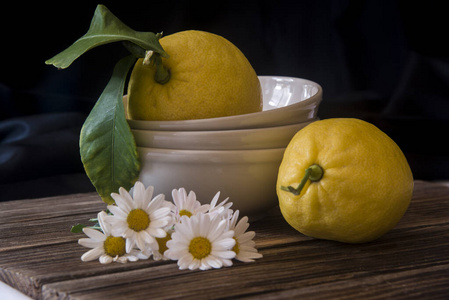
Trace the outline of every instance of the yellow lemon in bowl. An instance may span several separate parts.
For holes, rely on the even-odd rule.
[[[379,238],[395,226],[408,208],[413,192],[413,175],[404,154],[394,141],[374,125],[358,119],[343,118],[321,120],[313,123],[300,130],[293,138],[287,147],[279,170],[276,189],[282,214],[287,222],[299,232],[312,237],[350,243],[368,242]]]
[[[203,119],[237,115],[261,111],[263,103],[260,83],[255,71],[243,53],[233,44],[221,36],[202,31],[190,30],[166,36],[160,39],[160,43],[169,56],[149,63],[143,59],[139,59],[134,66],[128,85],[128,117],[135,120],[158,120],[156,121]],[[166,73],[162,76],[157,74],[162,69],[161,73]]]

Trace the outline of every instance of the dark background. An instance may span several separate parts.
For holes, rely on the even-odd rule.
[[[325,96],[318,114],[320,118],[341,117],[357,117],[373,123],[395,140],[406,155],[416,179],[441,180],[449,178],[449,149],[447,145],[449,124],[449,47],[446,42],[449,25],[442,1],[378,1],[372,0],[308,1],[213,1],[208,2],[200,1],[125,1],[103,2],[118,18],[135,30],[158,32],[163,31],[165,35],[188,29],[204,30],[224,36],[243,51],[259,75],[276,75],[306,78],[322,84]],[[86,32],[97,3],[82,4],[78,1],[60,1],[55,4],[38,3],[27,4],[17,1],[3,8],[0,14],[2,32],[0,86],[0,200],[21,199],[80,192],[94,191],[83,170],[78,151],[79,131],[87,115],[110,78],[114,64],[128,52],[119,44],[113,44],[90,50],[64,71],[45,65],[44,61],[63,50]]]

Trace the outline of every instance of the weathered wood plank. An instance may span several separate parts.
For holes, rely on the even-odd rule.
[[[324,282],[300,288],[295,287],[281,291],[266,292],[259,297],[254,297],[260,299],[355,299],[434,299],[447,299],[448,294],[447,289],[447,285],[448,265],[438,265],[432,267],[385,274],[354,278],[346,280],[328,282]]]
[[[150,260],[135,263],[102,265],[97,262],[82,263],[79,258],[87,249],[77,245],[77,239],[84,236],[69,233],[70,226],[79,222],[84,223],[105,206],[96,194],[75,195],[71,197],[60,197],[0,203],[0,279],[36,299],[136,299],[140,298],[165,299],[176,297],[191,298],[219,298],[244,297],[261,299],[288,298],[304,296],[311,299],[322,299],[332,297],[381,299],[429,298],[438,299],[449,294],[449,187],[417,181],[413,200],[407,213],[395,229],[377,241],[359,245],[353,245],[313,239],[297,232],[284,221],[278,209],[263,219],[252,223],[250,228],[256,231],[256,245],[265,257],[252,264],[235,263],[234,267],[208,271],[179,271],[175,262],[157,262]]]
[[[98,194],[92,193],[85,194],[78,194],[67,196],[63,196],[35,199],[0,202],[0,224],[10,224],[17,222],[21,223],[32,220],[45,220],[60,216],[68,216],[98,211],[105,208],[106,204],[102,202]]]

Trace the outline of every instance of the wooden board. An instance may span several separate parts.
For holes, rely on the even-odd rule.
[[[185,299],[228,299],[232,297],[262,299],[299,299],[304,296],[308,299],[449,299],[449,187],[417,180],[413,199],[408,211],[397,227],[377,241],[356,245],[313,239],[296,232],[283,219],[278,209],[274,209],[268,216],[251,224],[250,229],[256,231],[256,245],[264,257],[254,263],[235,263],[233,267],[207,271],[180,271],[174,261],[160,262],[151,259],[134,263],[101,265],[98,261],[85,263],[79,258],[87,249],[77,244],[77,240],[85,235],[69,233],[71,225],[85,222],[106,207],[96,194],[85,194],[29,200],[23,200],[0,203],[0,280],[36,299],[167,299],[181,297]]]

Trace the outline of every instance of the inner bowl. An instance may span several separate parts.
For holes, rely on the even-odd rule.
[[[286,125],[308,121],[316,118],[318,107],[322,99],[322,89],[320,85],[312,81],[300,78],[277,76],[259,76],[263,95],[263,111],[254,113],[226,117],[205,119],[188,120],[178,121],[153,121],[127,120],[132,129],[149,130],[191,131],[206,130],[210,131],[215,130],[224,130],[256,128],[260,128]]]
[[[141,170],[139,179],[146,186],[154,186],[156,194],[163,194],[169,198],[173,189],[185,188],[187,192],[193,190],[202,204],[210,203],[215,194],[220,190],[220,197],[219,201],[229,197],[229,201],[233,203],[232,209],[241,211],[241,215],[246,215],[252,219],[259,218],[272,208],[278,205],[276,193],[276,184],[278,169],[282,159],[285,148],[248,150],[211,151],[201,150],[183,150],[161,149],[137,147],[141,162]]]
[[[131,129],[138,147],[175,149],[196,150],[235,150],[254,149],[277,148],[286,147],[295,134],[304,127],[313,122],[313,121],[289,125],[264,128],[234,130],[212,131],[158,131]]]

